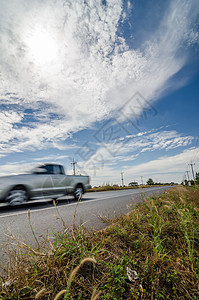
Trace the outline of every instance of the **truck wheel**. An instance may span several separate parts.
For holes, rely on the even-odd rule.
[[[75,200],[78,200],[80,198],[81,200],[83,193],[83,188],[79,186],[78,186],[75,188],[74,195]]]
[[[25,203],[28,199],[28,195],[26,190],[22,187],[15,187],[14,189],[10,191],[6,198],[6,202],[9,202],[9,205],[12,206],[19,205]]]

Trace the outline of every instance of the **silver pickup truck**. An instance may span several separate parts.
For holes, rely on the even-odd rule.
[[[66,175],[63,166],[58,164],[43,164],[33,169],[30,173],[25,174],[15,175],[0,177],[0,202],[6,202],[11,205],[15,205],[23,203],[29,200],[33,200],[47,198],[57,199],[58,198],[67,195],[74,195],[74,198],[77,199],[88,189],[91,187],[89,181],[90,181],[89,176],[80,176]]]

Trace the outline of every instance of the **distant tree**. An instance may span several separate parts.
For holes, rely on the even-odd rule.
[[[199,172],[196,172],[195,179],[196,184],[199,184]]]
[[[132,181],[134,182],[131,182],[127,185],[132,186],[138,186],[138,182]]]
[[[152,178],[149,178],[147,182],[147,185],[154,185],[154,182]]]

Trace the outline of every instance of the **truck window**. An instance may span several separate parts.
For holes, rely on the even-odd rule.
[[[61,174],[60,166],[58,165],[54,165],[54,174]]]
[[[45,168],[47,170],[47,174],[54,174],[53,165],[46,165]]]
[[[60,165],[59,168],[60,166],[60,174],[66,175],[65,174],[64,167]]]

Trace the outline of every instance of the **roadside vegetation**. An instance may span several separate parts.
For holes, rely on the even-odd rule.
[[[63,231],[57,234],[48,235],[44,243],[39,243],[34,233],[34,227],[32,230],[34,237],[38,243],[38,248],[34,249],[11,236],[12,241],[17,244],[17,250],[10,254],[11,263],[5,275],[0,276],[0,299],[112,299],[116,300],[131,299],[199,299],[199,191],[193,188],[179,186],[173,188],[159,197],[146,199],[143,203],[135,207],[128,215],[119,217],[113,220],[109,220],[110,225],[101,231],[89,231],[82,227],[75,228],[73,223],[71,228],[65,227]],[[28,217],[31,225],[31,217],[29,213]],[[75,209],[74,218],[76,213]]]
[[[86,191],[89,192],[96,192],[107,191],[116,190],[131,189],[135,189],[141,187],[139,188],[148,187],[150,186],[124,186],[124,187],[116,185],[112,185],[106,184],[106,185],[95,187],[94,187]]]
[[[126,186],[112,185],[108,184],[100,186],[97,187],[97,186],[90,188],[92,189],[87,190],[87,192],[96,192],[107,191],[116,190],[131,189],[144,188],[148,188],[154,186],[164,186],[171,185],[171,183],[164,183],[166,184],[156,183],[143,185],[138,185],[138,183],[136,182],[132,182],[131,184],[130,182],[128,186]]]

